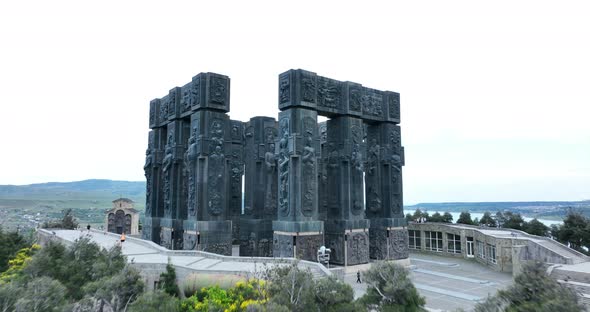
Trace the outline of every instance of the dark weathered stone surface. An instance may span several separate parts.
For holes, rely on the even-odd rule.
[[[267,257],[273,257],[273,244],[272,246],[273,239],[272,222],[271,220],[257,219],[242,219],[240,227],[240,243],[239,252],[240,256]]]
[[[255,117],[246,123],[229,119],[229,77],[203,72],[183,86],[171,89],[166,96],[150,102],[149,125],[151,129],[144,169],[147,181],[146,214],[144,236],[171,248],[198,249],[229,255],[232,241],[240,244],[240,254],[248,256],[294,257],[315,261],[317,249],[325,243],[332,251],[332,263],[349,265],[367,263],[370,259],[397,259],[407,257],[407,235],[403,213],[402,167],[404,163],[404,150],[401,144],[399,93],[371,89],[356,83],[339,81],[302,70],[291,70],[279,75],[278,101],[280,111],[278,121],[268,117]],[[244,209],[242,212],[242,177],[245,173]],[[318,114],[330,118],[327,122],[317,125]]]
[[[370,255],[371,259],[382,260],[389,260],[404,259],[408,257],[408,233],[406,228],[371,228],[369,232],[370,240]]]

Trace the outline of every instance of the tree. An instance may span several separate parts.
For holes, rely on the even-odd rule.
[[[406,222],[408,222],[408,223],[412,221],[416,221],[413,218],[412,214],[408,213],[405,216]]]
[[[350,285],[343,282],[332,276],[318,280],[315,286],[314,293],[315,291],[315,300],[319,311],[336,312],[352,312],[361,310],[362,306],[358,303],[354,303],[354,293],[352,288]]]
[[[60,220],[54,220],[45,222],[42,227],[45,228],[52,228],[71,229],[69,230],[76,229],[78,226],[78,222],[74,216],[73,215],[73,210],[70,208],[67,209],[62,211],[63,215],[62,219]]]
[[[83,292],[86,296],[88,298],[97,300],[110,308],[114,311],[124,311],[128,305],[143,293],[145,286],[139,273],[137,270],[128,266],[113,276],[106,276],[97,281],[91,282],[87,284],[83,287]]]
[[[558,226],[552,225],[551,234],[555,239],[564,244],[569,245],[571,248],[581,252],[587,253],[589,252],[582,247],[590,248],[590,220],[580,213],[570,210],[564,219],[564,223]]]
[[[533,235],[542,236],[547,236],[547,233],[548,235],[550,229],[546,225],[534,218],[534,219],[530,221],[525,223],[524,230],[526,232]]]
[[[180,311],[179,302],[177,298],[168,294],[162,290],[156,290],[152,292],[147,292],[138,297],[133,303],[129,305],[129,312],[158,312],[162,311],[171,312],[175,312]]]
[[[518,213],[513,213],[508,211],[504,213],[504,216],[505,220],[502,226],[503,228],[507,228],[519,230],[524,230],[525,222],[521,215]]]
[[[413,284],[409,278],[407,269],[397,264],[386,262],[375,262],[369,270],[365,272],[364,279],[368,286],[366,293],[360,300],[369,310],[388,311],[424,311],[425,299],[419,295]]]
[[[30,245],[30,243],[26,238],[22,236],[16,231],[12,232],[5,232],[0,225],[0,274],[8,269],[8,260],[14,258],[17,252],[22,249]]]
[[[432,216],[429,217],[427,221],[432,222],[442,222],[442,216],[439,212],[435,212]]]
[[[447,223],[452,223],[453,221],[453,217],[451,213],[449,212],[445,212],[442,217],[442,222]]]
[[[27,284],[26,289],[22,294],[22,296],[14,305],[16,312],[43,312],[60,311],[63,304],[65,304],[65,288],[59,281],[46,277],[40,277],[32,280]]]
[[[496,212],[496,221],[498,226],[503,227],[503,225],[506,220],[503,213],[501,211],[497,211],[499,212]]]
[[[103,249],[88,238],[84,238],[78,239],[68,248],[59,243],[51,242],[34,255],[23,271],[30,278],[42,276],[48,276],[61,282],[67,289],[67,297],[76,300],[81,299],[84,295],[83,286],[87,283],[97,281],[105,277],[112,276],[120,272],[126,265],[126,259],[122,254],[119,247],[114,247],[109,250]]]
[[[172,296],[179,296],[180,292],[176,281],[176,272],[174,267],[169,263],[168,263],[166,267],[166,272],[164,272],[160,274],[161,286],[162,290],[168,294]]]
[[[315,300],[312,274],[308,271],[301,270],[296,264],[279,267],[275,267],[268,271],[265,278],[268,282],[267,289],[270,303],[286,307],[291,311],[308,311],[315,310]]]
[[[514,284],[505,290],[501,290],[495,295],[489,298],[484,302],[477,305],[475,309],[476,312],[489,312],[504,311],[541,312],[564,311],[573,312],[584,311],[574,291],[559,283],[551,277],[547,276],[546,271],[542,263],[532,263],[527,265],[523,266],[523,271],[514,280]]]
[[[459,224],[474,225],[474,223],[469,212],[465,211],[463,213],[462,211],[456,223]]]
[[[424,211],[424,212],[417,208],[412,217],[412,218],[414,221],[418,221],[422,218],[425,218],[423,219],[428,220],[430,217],[428,213],[429,212]]]
[[[25,290],[21,287],[15,282],[10,283],[0,283],[0,312],[7,312],[15,310],[15,305],[17,301],[21,296],[21,295]]]
[[[16,280],[22,278],[24,269],[28,264],[31,260],[33,255],[41,248],[40,245],[34,244],[30,247],[23,248],[17,253],[15,257],[8,262],[9,268],[5,271],[0,274],[0,283],[8,283]]]
[[[484,225],[488,227],[496,227],[497,224],[495,219],[493,218],[492,217],[490,212],[486,211],[483,215],[479,222],[480,225]]]

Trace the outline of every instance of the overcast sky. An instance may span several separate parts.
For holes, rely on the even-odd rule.
[[[0,5],[0,185],[103,178],[122,180],[143,180],[144,155],[147,143],[149,100],[164,96],[173,86],[182,86],[199,72],[215,72],[231,76],[231,118],[245,121],[256,115],[277,116],[278,74],[289,69],[302,68],[333,79],[353,81],[372,88],[401,92],[402,138],[406,153],[404,173],[405,205],[421,202],[460,201],[590,200],[590,4],[586,1],[414,1],[394,2],[292,1],[289,6],[283,1],[51,1],[2,1]]]

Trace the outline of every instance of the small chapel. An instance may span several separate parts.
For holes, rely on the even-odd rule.
[[[131,199],[125,198],[118,198],[112,202],[114,207],[107,211],[106,222],[106,227],[108,232],[120,234],[124,233],[128,235],[139,235],[139,212],[134,207],[134,203]]]

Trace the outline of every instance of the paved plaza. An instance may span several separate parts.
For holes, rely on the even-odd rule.
[[[493,295],[500,289],[508,287],[512,282],[512,275],[508,273],[497,272],[474,261],[470,261],[462,258],[452,258],[426,254],[410,253],[411,268],[410,276],[420,294],[426,298],[426,307],[433,311],[453,311],[460,309],[470,312],[479,301],[484,299],[489,295]],[[345,280],[354,288],[356,297],[362,296],[366,289],[366,284],[356,284],[356,272],[345,275]]]
[[[426,298],[426,306],[432,311],[454,311],[459,308],[470,312],[478,301],[485,299],[489,295],[495,294],[497,290],[505,288],[512,283],[512,275],[508,273],[497,272],[479,263],[461,258],[453,258],[427,254],[414,253],[410,255],[411,267],[411,278],[420,294]],[[182,252],[174,253],[152,243],[140,239],[129,238],[122,246],[122,251],[128,258],[129,262],[149,264],[167,263],[169,260],[173,265],[200,272],[209,272],[233,274],[241,272],[255,272],[256,266],[260,267],[262,262],[243,262],[246,258],[216,256],[204,253],[198,256],[189,252]],[[102,247],[109,248],[118,243],[118,236],[113,234],[94,231],[81,231],[55,230],[55,235],[64,240],[71,242],[82,236],[88,236]],[[352,270],[345,277],[345,281],[353,287],[356,297],[362,296],[366,290],[366,283],[356,284],[356,271]]]

